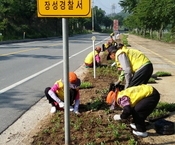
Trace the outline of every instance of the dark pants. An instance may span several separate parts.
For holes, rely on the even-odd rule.
[[[45,95],[47,99],[52,106],[55,106],[59,111],[61,109],[62,111],[62,108],[60,108],[58,103],[53,99],[52,99],[48,93],[48,91],[52,88],[48,87],[47,87],[44,92],[45,92]],[[72,106],[77,95],[77,90],[75,89],[70,89],[70,105]]]
[[[147,84],[152,75],[153,71],[153,67],[152,63],[146,65],[145,66],[136,72],[135,73],[132,78],[128,87],[137,86],[143,84]]]
[[[143,99],[134,107],[132,111],[133,121],[135,123],[137,130],[141,132],[145,132],[146,131],[145,122],[146,118],[150,115],[157,105],[159,101],[160,97],[160,95],[158,91],[154,88],[153,92],[150,96]]]

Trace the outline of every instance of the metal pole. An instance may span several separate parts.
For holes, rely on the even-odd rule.
[[[96,78],[96,67],[95,54],[95,43],[96,37],[95,36],[91,36],[93,37],[91,38],[93,43],[93,64],[94,74],[94,78]]]
[[[93,40],[93,62],[94,74],[94,78],[96,78],[96,67],[95,54],[95,40]]]
[[[92,0],[92,33],[94,30],[94,14],[93,5],[94,1]]]
[[[63,71],[64,77],[63,75],[64,79],[64,117],[65,127],[64,125],[65,129],[65,145],[69,145],[70,143],[70,114],[69,110],[70,106],[69,107],[70,103],[70,99],[69,86],[69,74],[68,76],[69,72],[69,54],[68,37],[68,19],[64,18],[62,18],[62,27],[63,49]]]

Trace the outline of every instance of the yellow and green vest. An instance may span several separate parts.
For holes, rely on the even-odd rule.
[[[118,67],[121,67],[121,65],[119,61],[118,60],[118,56],[123,53],[127,54],[126,55],[129,59],[132,71],[134,73],[142,66],[148,63],[150,63],[150,61],[143,53],[138,50],[130,48],[128,49],[124,47],[123,48],[118,50],[116,53],[115,60]]]
[[[134,107],[138,102],[144,98],[145,98],[149,96],[153,93],[153,87],[149,85],[142,84],[142,85],[131,87],[121,91],[122,92],[118,92],[118,94],[116,102],[119,102],[117,101],[120,97],[121,98],[124,96],[126,96],[130,98],[131,107]]]
[[[93,51],[89,53],[86,57],[84,62],[88,64],[92,64],[93,62],[93,58],[94,52]],[[95,56],[98,54],[96,50],[95,51]]]

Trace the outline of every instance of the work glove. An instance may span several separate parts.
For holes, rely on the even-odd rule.
[[[64,107],[64,104],[61,100],[59,103],[59,107],[62,108]]]
[[[120,114],[116,114],[115,116],[114,114],[114,118],[113,116],[114,120],[121,120]]]
[[[111,64],[111,68],[112,67],[116,65],[116,62],[115,62]]]
[[[114,82],[114,84],[115,86],[120,84],[121,82],[121,80],[116,81],[118,82]]]

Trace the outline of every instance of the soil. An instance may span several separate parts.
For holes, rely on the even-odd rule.
[[[76,145],[92,145],[96,144],[101,145],[103,144],[108,145],[112,145],[116,144],[121,145],[136,145],[147,145],[151,144],[156,145],[171,145],[175,144],[175,134],[171,135],[160,135],[156,133],[154,127],[154,123],[150,122],[147,122],[147,131],[149,135],[147,138],[139,138],[133,135],[129,126],[131,120],[119,121],[113,121],[113,114],[121,114],[121,109],[117,108],[112,112],[107,111],[108,107],[103,101],[105,97],[106,91],[108,89],[111,82],[116,81],[113,76],[106,75],[94,77],[91,69],[88,69],[83,66],[83,70],[81,72],[77,72],[77,74],[82,80],[90,82],[93,84],[93,88],[85,89],[80,89],[81,101],[80,108],[81,116],[78,116],[71,112],[70,113],[70,128],[71,144]],[[8,133],[8,131],[2,134],[0,139],[3,144],[9,145],[13,144],[38,145],[61,145],[65,144],[64,133],[64,111],[59,111],[54,115],[49,114],[50,108],[46,99],[44,98],[43,104],[47,104],[44,110],[49,112],[45,113],[46,117],[41,118],[34,122],[38,124],[31,123],[20,128],[18,123],[19,129],[16,133],[12,128]],[[145,54],[149,56],[154,65],[154,71],[167,71],[172,73],[172,76],[157,79],[155,84],[151,84],[161,93],[161,101],[170,102],[170,103],[175,102],[175,97],[173,97],[173,90],[175,83],[175,78],[174,74],[175,70],[175,63],[168,64],[163,61],[158,60],[158,56],[154,57],[156,56],[145,48],[150,45],[157,47],[161,48],[170,47],[175,48],[173,43],[172,45],[155,41],[138,37],[133,35],[129,36],[130,45],[136,48],[140,48]],[[170,121],[175,122],[175,112],[172,112],[170,116],[166,119]],[[167,58],[173,57],[174,53],[175,52],[171,52],[171,55]],[[24,132],[29,127],[31,127],[29,131]],[[105,51],[102,56],[105,58]],[[103,61],[104,65],[108,62]],[[160,51],[157,52],[161,55]],[[17,127],[14,129],[17,130]],[[4,139],[4,142],[1,140]],[[152,49],[152,51],[156,52]]]

